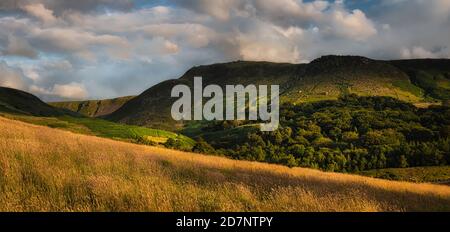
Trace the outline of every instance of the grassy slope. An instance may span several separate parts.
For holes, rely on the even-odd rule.
[[[439,167],[423,167],[403,168],[399,168],[383,169],[367,171],[360,173],[361,174],[367,176],[386,179],[395,180],[415,182],[432,182],[446,184],[450,184],[450,166],[443,166]]]
[[[450,61],[447,59],[414,59],[412,60],[402,60],[390,61],[391,64],[397,67],[409,75],[412,82],[416,86],[421,88],[425,98],[429,101],[444,100],[444,102],[448,102],[450,99]]]
[[[0,116],[33,124],[45,126],[53,128],[58,128],[72,132],[103,137],[118,140],[141,143],[144,142],[164,143],[167,139],[171,138],[179,140],[188,147],[191,147],[195,145],[195,141],[186,136],[167,131],[142,127],[128,125],[115,123],[106,120],[81,117],[74,117],[65,115],[52,117],[40,117],[5,113],[0,112]]]
[[[68,132],[6,119],[0,117],[0,211],[442,211],[450,211],[450,187],[428,184],[418,184],[388,181],[350,175],[323,172],[299,168],[290,169],[286,167],[245,161],[236,161],[218,157],[213,157],[121,142],[95,137],[75,134]]]
[[[189,86],[193,85],[193,77],[198,76],[203,77],[203,86],[211,84],[216,84],[223,86],[230,84],[241,84],[245,85],[252,84],[278,84],[282,85],[288,82],[301,65],[283,64],[264,62],[230,62],[232,63],[217,64],[194,67],[186,72],[180,79],[164,81],[152,87],[128,102],[119,109],[106,117],[110,120],[136,125],[175,131],[179,130],[183,128],[183,123],[174,121],[171,117],[170,111],[173,102],[178,99],[171,97],[171,91],[174,86],[180,84],[184,84]]]
[[[113,112],[119,108],[128,101],[135,96],[128,96],[119,98],[100,100],[76,101],[60,102],[54,102],[48,103],[55,107],[66,109],[76,112],[89,117],[96,117],[103,116],[109,114]]]
[[[125,125],[111,122],[104,120],[84,117],[67,109],[59,109],[43,102],[34,95],[15,89],[0,87],[0,115],[6,117],[31,123],[56,128],[60,128],[74,132],[134,142],[143,143],[164,143],[167,139],[171,138],[179,140],[188,147],[192,147],[196,142],[185,136],[174,133],[161,130],[146,128],[142,127]]]
[[[300,103],[334,99],[343,94],[354,93],[363,96],[388,96],[409,102],[417,102],[422,100],[422,95],[421,90],[412,84],[409,79],[408,75],[397,68],[383,61],[372,60],[364,57],[342,56],[326,56],[315,60],[307,65],[304,71],[298,74],[297,80],[291,84],[291,88],[286,91],[281,98],[282,102],[287,102]]]

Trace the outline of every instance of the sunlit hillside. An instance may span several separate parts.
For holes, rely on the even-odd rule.
[[[207,156],[121,142],[33,125],[0,117],[0,211],[450,211],[450,187],[437,185],[396,182],[343,174],[331,173],[252,162],[230,160],[225,158]]]
[[[76,112],[85,116],[94,117],[98,117],[103,116],[109,114],[113,112],[119,108],[128,101],[135,96],[128,96],[122,97],[112,99],[96,100],[77,101],[57,102],[52,102],[48,104],[56,107],[66,109]]]
[[[199,66],[193,67],[178,79],[164,81],[148,89],[138,96],[127,102],[117,110],[104,117],[113,121],[153,128],[176,131],[183,129],[183,123],[174,121],[170,116],[171,107],[176,98],[171,98],[171,89],[176,85],[181,84],[192,86],[194,77],[202,77],[203,85],[215,84],[223,87],[227,85],[280,85],[280,103],[300,104],[325,100],[334,100],[344,95],[355,94],[362,96],[377,96],[392,97],[402,101],[427,106],[448,101],[450,97],[450,60],[414,60],[382,61],[356,56],[337,56],[333,55],[321,57],[307,64],[295,64],[241,61]]]

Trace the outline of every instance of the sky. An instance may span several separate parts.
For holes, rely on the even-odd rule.
[[[33,93],[46,101],[100,99],[137,94],[164,80],[178,78],[192,66],[239,60],[306,63],[324,55],[358,55],[378,59],[450,58],[450,0],[338,0],[334,1],[296,0],[161,0],[153,1],[131,0],[1,0],[0,5],[0,85],[24,90]]]

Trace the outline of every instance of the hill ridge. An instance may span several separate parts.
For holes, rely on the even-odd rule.
[[[221,86],[231,84],[254,85],[267,84],[280,84],[281,102],[299,103],[315,101],[336,99],[340,96],[351,93],[363,96],[387,96],[413,103],[428,101],[447,101],[446,93],[450,92],[450,89],[440,90],[440,95],[429,95],[432,91],[424,90],[421,84],[412,80],[411,74],[399,65],[398,61],[391,61],[375,60],[360,56],[343,56],[329,55],[318,58],[307,64],[276,63],[253,61],[241,61],[195,66],[186,71],[180,78],[164,81],[148,89],[131,101],[126,103],[116,111],[104,117],[107,119],[124,123],[173,130],[177,130],[183,126],[182,122],[173,121],[170,116],[170,107],[174,100],[170,96],[170,89],[177,84],[185,84],[192,87],[193,76],[203,76],[203,85],[214,84]],[[450,60],[440,60],[439,62],[450,65]],[[450,79],[444,81],[448,82],[450,87]],[[410,65],[415,66],[414,62]]]
[[[58,116],[66,114],[75,115],[77,114],[68,110],[60,109],[56,108],[44,102],[34,95],[24,91],[11,88],[7,87],[0,87],[0,110],[11,113],[15,113],[31,115],[36,116]]]

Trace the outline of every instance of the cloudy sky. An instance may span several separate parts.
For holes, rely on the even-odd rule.
[[[359,55],[380,59],[423,58],[450,58],[450,0],[348,0],[324,1],[290,0],[169,0],[150,1],[136,0],[0,0],[0,86],[7,86],[31,92],[48,101],[67,99],[95,99],[137,94],[163,80],[178,77],[191,66],[238,60],[259,60],[297,63],[308,62],[322,55],[333,54]]]

